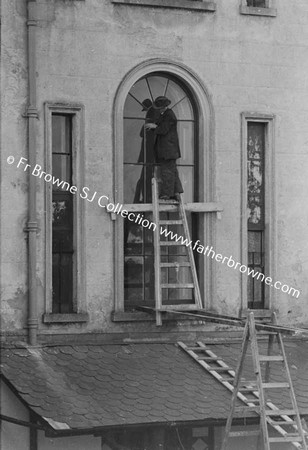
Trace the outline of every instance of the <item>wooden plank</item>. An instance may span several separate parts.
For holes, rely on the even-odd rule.
[[[156,325],[161,327],[162,323],[162,319],[161,314],[159,311],[162,305],[161,279],[161,273],[160,264],[161,260],[160,253],[160,240],[159,227],[156,227],[154,231],[154,237],[153,235],[154,245],[154,263],[155,285],[155,298],[156,312],[155,311],[156,318]],[[152,191],[153,213],[154,222],[159,223],[158,196],[158,189],[156,180],[154,175],[152,179]]]
[[[172,288],[177,289],[177,288],[182,289],[192,289],[195,287],[193,283],[162,283],[161,286],[161,288],[166,289]],[[196,308],[196,305],[193,306]],[[172,306],[171,304],[170,306]]]
[[[203,203],[185,203],[185,211],[193,212],[208,213],[220,212],[224,210],[221,204],[216,202],[207,202]],[[153,203],[145,203],[143,204],[123,204],[123,208],[121,210],[125,210],[129,212],[153,212]],[[178,204],[167,205],[169,204],[160,204],[159,208],[161,212],[173,212],[178,210]]]
[[[194,286],[194,297],[196,305],[201,309],[203,308],[202,302],[197,273],[195,263],[193,251],[191,247],[192,246],[186,246],[189,259],[191,266],[192,277]],[[182,195],[183,194],[179,194],[180,198],[179,202],[180,212],[181,217],[183,221],[183,225],[185,238],[189,241],[190,241],[190,234],[185,210]]]
[[[283,357],[280,355],[268,355],[270,356],[264,355],[259,355],[259,360],[262,361],[284,361]]]
[[[286,435],[282,437],[271,437],[269,438],[269,442],[277,443],[290,442],[303,442],[303,440],[301,436],[297,435],[293,435],[289,436],[290,435]]]
[[[172,310],[176,309],[177,311],[177,312],[181,313],[183,311],[190,310],[194,310],[196,306],[193,304],[180,304],[176,305],[163,305],[161,306],[160,311],[169,312],[172,307]]]
[[[290,384],[287,382],[264,382],[266,383],[262,383],[262,388],[268,389],[285,388],[290,388]]]
[[[257,340],[254,316],[251,312],[248,317],[249,335],[251,343],[251,348],[253,364],[255,373],[257,378],[257,382],[260,404],[260,419],[262,434],[263,444],[264,450],[270,450],[268,430],[266,418],[265,413],[265,406],[266,404],[265,399],[264,392],[262,388],[262,374],[260,365],[258,344]]]
[[[267,416],[281,416],[286,415],[288,416],[293,415],[293,417],[296,413],[297,412],[293,409],[284,409],[280,410],[279,409],[275,410],[265,410],[266,417]]]
[[[190,267],[190,263],[188,262],[179,262],[181,263],[175,262],[170,262],[166,263],[161,263],[160,266],[162,268],[166,268],[166,267],[170,268],[185,267]]]
[[[186,245],[181,242],[171,241],[160,241],[160,245],[163,246],[181,246]]]
[[[160,225],[183,225],[183,221],[181,220],[160,220]]]

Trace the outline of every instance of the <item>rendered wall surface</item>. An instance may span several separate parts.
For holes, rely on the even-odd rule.
[[[39,111],[37,161],[44,168],[44,102],[81,103],[85,108],[85,152],[84,185],[113,198],[113,181],[114,157],[112,113],[117,89],[125,76],[134,66],[152,58],[163,58],[183,64],[199,76],[210,95],[214,111],[215,191],[212,196],[223,205],[222,219],[215,222],[216,236],[215,251],[241,261],[241,112],[253,112],[275,115],[274,137],[275,201],[275,253],[276,279],[302,291],[298,299],[278,291],[272,292],[272,305],[279,313],[279,321],[291,324],[308,323],[308,311],[305,307],[307,296],[308,233],[307,228],[308,210],[306,196],[308,161],[307,151],[308,133],[307,83],[308,63],[308,6],[304,0],[294,2],[280,0],[276,17],[240,15],[238,0],[220,0],[215,13],[112,4],[110,0],[63,1],[38,1],[37,54],[37,105]],[[26,235],[23,230],[27,212],[27,186],[29,174],[6,163],[7,156],[26,157],[27,121],[23,116],[27,102],[26,2],[3,0],[2,57],[2,200],[1,204],[2,236],[2,330],[24,332],[27,304],[27,256]],[[128,331],[137,329],[135,324],[114,324],[109,317],[114,307],[114,225],[107,213],[92,203],[85,202],[85,232],[88,323],[83,325],[44,325],[40,320],[45,311],[44,288],[45,279],[44,226],[44,180],[38,180],[38,214],[40,230],[38,236],[38,271],[39,327],[41,332]],[[212,301],[219,312],[237,313],[241,303],[241,274],[215,261],[216,272],[216,294]],[[149,330],[149,324],[137,324],[138,330]]]
[[[1,450],[29,450],[30,440],[29,428],[22,426],[13,424],[3,420],[1,424]],[[1,414],[20,420],[29,421],[29,414],[25,407],[6,385],[5,383],[1,382]]]

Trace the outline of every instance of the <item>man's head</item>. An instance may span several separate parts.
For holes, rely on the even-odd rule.
[[[160,96],[156,98],[153,104],[153,106],[155,109],[164,110],[169,106],[171,102],[167,97],[163,96]]]
[[[142,101],[142,107],[143,105],[142,111],[148,111],[152,105],[152,101],[148,98]]]

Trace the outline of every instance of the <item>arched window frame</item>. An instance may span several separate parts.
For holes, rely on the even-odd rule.
[[[215,202],[215,169],[214,146],[214,135],[215,123],[212,102],[209,94],[199,77],[188,68],[182,64],[165,59],[151,59],[140,64],[132,69],[122,80],[115,97],[113,112],[113,121],[114,187],[113,194],[115,203],[123,204],[123,140],[124,134],[123,115],[125,100],[132,86],[141,78],[154,72],[162,72],[176,78],[187,87],[191,94],[197,109],[196,114],[198,122],[198,130],[197,143],[199,150],[199,163],[200,167],[199,178],[199,202],[191,204],[195,211],[211,214],[200,214],[198,234],[202,243],[210,243],[215,248],[215,231],[214,222],[217,211],[221,210],[220,206]],[[114,276],[115,312],[112,318],[116,321],[144,318],[144,313],[124,313],[124,290],[123,243],[123,219],[114,216],[115,221],[114,258]],[[212,308],[212,300],[215,296],[214,292],[215,284],[215,264],[211,264],[207,257],[201,259],[200,270],[200,286],[205,308]]]

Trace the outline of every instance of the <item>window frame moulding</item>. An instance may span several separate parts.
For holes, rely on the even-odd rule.
[[[42,319],[43,323],[87,322],[88,318],[86,300],[86,260],[85,256],[84,227],[85,214],[84,209],[84,203],[78,194],[74,198],[75,205],[74,220],[74,228],[75,232],[74,241],[74,247],[76,251],[76,255],[74,275],[74,295],[73,300],[74,308],[74,312],[62,313],[55,313],[52,309],[52,207],[51,203],[52,197],[52,185],[44,182],[45,221],[45,310]],[[73,144],[72,152],[74,160],[73,164],[74,176],[72,184],[78,187],[84,186],[84,174],[83,170],[85,157],[84,152],[84,105],[79,103],[55,102],[45,102],[44,107],[45,111],[45,169],[46,173],[52,173],[52,159],[51,124],[52,114],[67,114],[72,116],[73,134]]]
[[[200,0],[196,1],[190,0],[111,0],[111,3],[132,6],[153,7],[157,8],[170,9],[184,9],[193,11],[204,12],[216,12],[216,2],[212,1],[208,1]]]
[[[241,245],[241,260],[244,265],[248,265],[247,241],[248,237],[247,224],[247,128],[249,122],[263,123],[266,125],[265,134],[265,170],[264,175],[265,185],[270,187],[265,191],[265,211],[266,219],[265,242],[266,249],[265,254],[265,266],[266,276],[271,276],[274,281],[276,278],[276,260],[277,262],[276,231],[277,227],[275,210],[276,206],[275,177],[275,124],[276,116],[273,114],[254,112],[242,112],[241,115],[241,161]],[[247,299],[247,276],[242,273],[241,280],[241,316],[246,316],[249,311],[253,311],[258,316],[262,315],[266,317],[270,316],[270,312],[275,302],[277,291],[273,288],[265,285],[265,300],[263,309],[252,309],[248,308]]]

